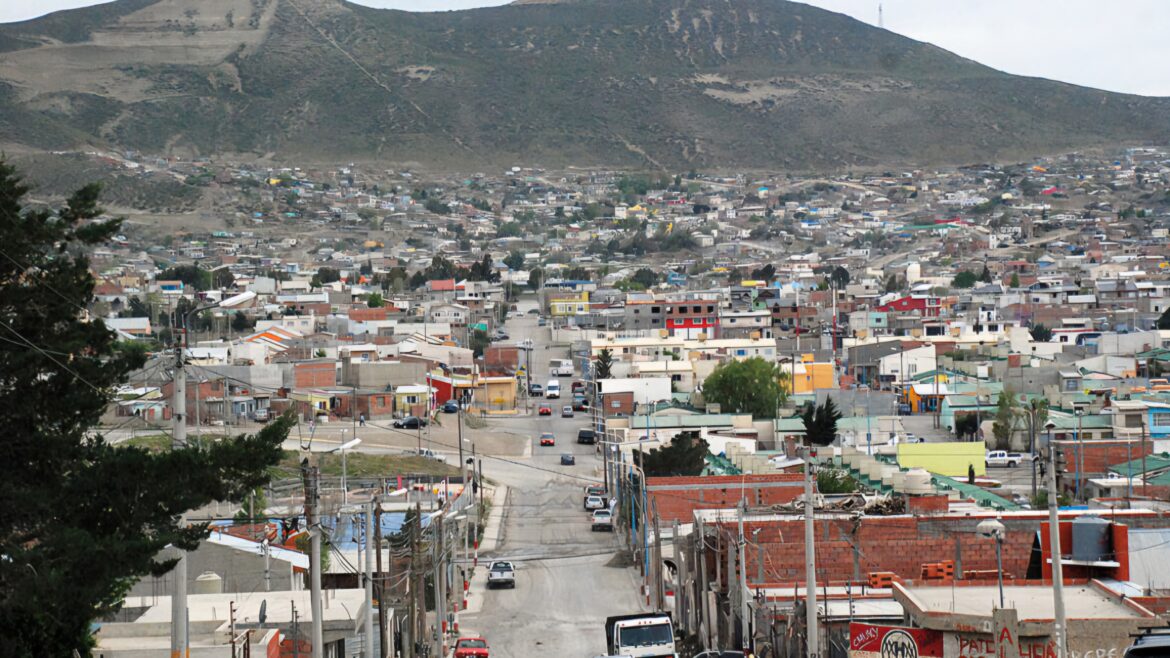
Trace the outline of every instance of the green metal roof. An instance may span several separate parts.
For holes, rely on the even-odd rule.
[[[932,482],[938,490],[945,492],[951,490],[958,491],[964,499],[974,499],[979,506],[1008,511],[1021,510],[1020,506],[977,485],[971,485],[966,482],[945,476],[932,474]]]
[[[1108,467],[1110,471],[1115,472],[1125,477],[1140,476],[1145,472],[1166,471],[1170,471],[1170,453],[1164,452],[1146,456],[1144,460],[1145,464],[1145,471],[1143,471],[1143,459],[1139,457],[1130,461]],[[1155,478],[1151,478],[1150,481],[1152,484]]]

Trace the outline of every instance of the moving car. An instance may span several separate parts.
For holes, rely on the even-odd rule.
[[[613,531],[612,513],[607,509],[598,509],[593,512],[592,517],[592,522],[591,531]]]
[[[985,463],[986,467],[1002,467],[1015,468],[1025,460],[1024,456],[1020,453],[999,450],[995,451],[986,452]]]
[[[445,413],[457,413],[459,410],[459,404],[453,400],[449,400],[442,405],[441,410]]]
[[[584,509],[587,511],[591,511],[606,508],[606,504],[603,498],[598,495],[588,495],[584,501]]]
[[[492,338],[493,341],[504,341],[509,339],[510,337],[509,335],[501,331],[497,331]]]
[[[407,429],[418,429],[427,425],[427,421],[426,420],[416,416],[408,416],[394,420],[392,424],[394,428]]]
[[[552,412],[551,408],[547,406],[541,406],[538,411],[538,415],[543,416],[551,416]]]
[[[515,588],[515,571],[511,562],[503,561],[496,561],[491,563],[489,568],[487,586],[490,589],[498,587]]]
[[[563,453],[560,458],[560,464],[567,466],[575,465],[575,459],[574,455],[567,453]]]
[[[539,446],[555,446],[555,435],[549,432],[545,432],[540,435],[539,440]]]
[[[596,444],[596,432],[590,428],[583,428],[578,430],[577,439],[577,443],[582,444]]]
[[[573,406],[567,405],[562,408],[561,416],[564,418],[570,418],[574,417],[574,411]]]
[[[488,658],[489,654],[489,648],[486,640],[480,637],[464,637],[457,640],[454,647],[454,658]]]
[[[530,385],[529,390],[529,395],[533,397],[538,397],[544,395],[544,388],[539,383],[535,383]]]
[[[540,317],[537,322],[537,326],[542,327],[543,327],[547,325],[547,321],[544,317]]]

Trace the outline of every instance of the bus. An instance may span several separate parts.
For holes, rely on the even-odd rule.
[[[574,373],[573,363],[571,359],[551,359],[549,363],[549,372],[551,376],[558,377],[571,377]]]

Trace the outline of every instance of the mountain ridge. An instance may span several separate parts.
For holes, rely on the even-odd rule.
[[[1005,74],[942,50],[812,6],[773,0],[602,0],[523,4],[428,14],[375,9],[332,0],[122,0],[0,27],[0,140],[45,149],[91,144],[186,155],[229,153],[252,157],[403,161],[462,168],[523,163],[661,168],[840,168],[895,163],[924,164],[998,159],[1124,142],[1166,140],[1170,100],[1129,96]]]

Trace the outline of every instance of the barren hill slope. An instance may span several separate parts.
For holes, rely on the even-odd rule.
[[[150,152],[271,154],[319,159],[409,161],[461,168],[522,163],[671,167],[826,168],[891,162],[934,163],[992,159],[1126,141],[1167,140],[1170,100],[1121,95],[1000,73],[933,47],[809,6],[775,0],[583,0],[424,14],[370,9],[333,0],[124,0],[0,27],[0,140],[53,149],[84,143],[116,145]]]

